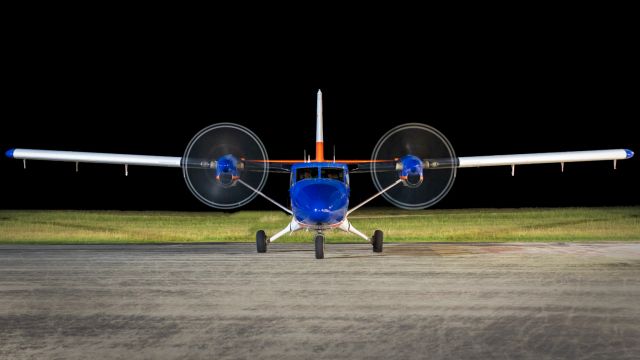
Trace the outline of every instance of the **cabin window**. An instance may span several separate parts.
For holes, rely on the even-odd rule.
[[[322,168],[321,171],[321,176],[322,178],[338,180],[342,182],[344,182],[344,169],[340,168]]]
[[[300,180],[316,178],[318,177],[318,168],[316,167],[312,167],[308,168],[298,168],[296,172],[297,174],[297,180],[295,181],[300,181]]]

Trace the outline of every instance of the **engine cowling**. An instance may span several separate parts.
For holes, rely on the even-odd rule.
[[[240,177],[240,168],[242,167],[242,163],[237,160],[234,156],[230,155],[225,155],[217,159],[216,164],[216,179],[224,188],[235,186],[237,181]]]
[[[411,155],[407,155],[402,157],[396,166],[401,169],[399,171],[399,176],[405,186],[413,188],[418,187],[422,184],[423,180],[423,161],[419,158],[415,156]]]

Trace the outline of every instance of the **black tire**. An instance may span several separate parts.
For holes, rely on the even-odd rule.
[[[267,251],[267,238],[265,233],[263,230],[259,230],[256,234],[256,242],[257,252],[260,253],[266,253]]]
[[[325,241],[324,235],[320,234],[318,234],[314,237],[315,249],[315,255],[316,259],[323,259],[324,257],[324,239]]]
[[[383,252],[383,232],[380,230],[375,230],[375,231],[372,238],[373,252],[375,252],[379,253]]]

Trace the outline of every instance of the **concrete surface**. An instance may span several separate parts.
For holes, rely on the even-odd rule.
[[[315,261],[311,244],[273,244],[267,254],[256,254],[254,244],[228,244],[109,246],[0,246],[0,358],[188,358],[355,359],[425,358],[472,359],[504,358],[555,359],[638,359],[640,352],[640,243],[618,244],[385,244],[385,253],[375,256],[367,245],[328,245],[325,260]]]

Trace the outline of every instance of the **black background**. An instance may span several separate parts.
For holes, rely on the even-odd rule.
[[[248,36],[239,35],[236,28],[204,29],[182,31],[132,26],[124,29],[115,22],[50,23],[39,27],[30,22],[12,30],[7,48],[0,151],[13,147],[176,156],[181,156],[193,134],[215,122],[236,122],[251,128],[265,143],[271,158],[302,158],[303,150],[314,150],[315,132],[315,93],[320,87],[324,94],[324,126],[326,158],[335,144],[338,158],[369,158],[378,138],[393,126],[407,122],[421,122],[436,127],[449,138],[458,156],[623,148],[640,151],[637,102],[637,58],[629,27],[611,18],[607,23],[591,20],[581,23],[534,20],[520,26],[516,20],[507,24],[481,24],[460,29],[457,25],[392,32],[382,23],[377,29],[361,28],[331,36],[328,24],[322,31],[307,32],[293,27],[269,34],[256,30]],[[72,163],[30,161],[22,171],[22,162],[3,158],[0,162],[0,208],[84,209],[209,210],[188,192],[179,169],[130,166],[127,178],[121,165],[81,164],[77,174]],[[639,205],[640,166],[637,158],[619,162],[615,172],[612,162],[566,164],[563,174],[559,164],[516,167],[516,177],[510,177],[510,167],[460,169],[453,189],[436,208]],[[281,202],[287,203],[288,175],[271,174],[265,191]],[[352,175],[352,204],[364,199],[374,192],[369,175]],[[247,208],[274,208],[269,203],[257,198]],[[389,205],[380,198],[372,206]]]

